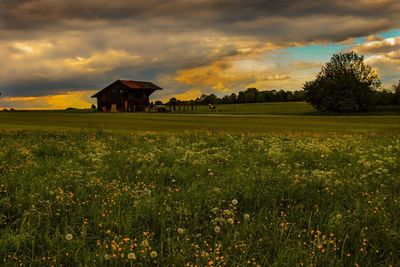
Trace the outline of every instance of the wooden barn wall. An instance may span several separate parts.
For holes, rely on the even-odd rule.
[[[97,98],[98,106],[98,110],[103,110],[103,107],[105,107],[106,111],[110,111],[113,104],[117,104],[117,111],[143,111],[149,104],[149,97],[155,90],[144,90],[136,89],[132,90],[121,84],[116,84],[104,90]]]

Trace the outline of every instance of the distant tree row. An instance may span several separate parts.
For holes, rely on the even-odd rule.
[[[374,100],[375,105],[378,106],[399,105],[400,105],[400,80],[398,83],[387,89],[382,89],[378,91],[375,91]]]
[[[253,103],[278,102],[290,102],[303,101],[305,100],[303,91],[297,91],[271,90],[260,91],[255,88],[248,88],[247,90],[241,91],[237,94],[233,93],[222,97],[219,97],[214,94],[204,94],[200,97],[193,100],[180,101],[175,98],[170,98],[169,104],[174,105],[178,105],[179,103],[193,105],[191,104],[200,105],[206,105],[210,104],[214,105],[219,104],[230,104]]]

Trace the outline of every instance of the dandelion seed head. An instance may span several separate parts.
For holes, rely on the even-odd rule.
[[[135,253],[131,252],[129,254],[128,252],[127,258],[130,260],[136,260],[136,256]]]
[[[141,244],[143,247],[148,247],[149,245],[149,243],[147,239],[146,239],[142,241]]]

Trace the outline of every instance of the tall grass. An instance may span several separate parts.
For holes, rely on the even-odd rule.
[[[219,134],[194,132],[178,134],[139,133],[122,135],[103,133],[55,132],[1,131],[0,137],[0,258],[4,266],[22,265],[45,266],[209,266],[303,266],[387,266],[400,264],[400,194],[400,140],[399,135],[314,133],[293,134],[287,133],[249,134]]]

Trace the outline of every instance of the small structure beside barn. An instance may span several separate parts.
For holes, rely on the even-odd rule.
[[[99,111],[110,111],[114,112],[121,111],[145,111],[150,105],[149,97],[154,91],[158,90],[162,90],[162,88],[150,82],[141,81],[125,80],[117,80],[95,94],[91,98],[97,98],[97,107]]]

